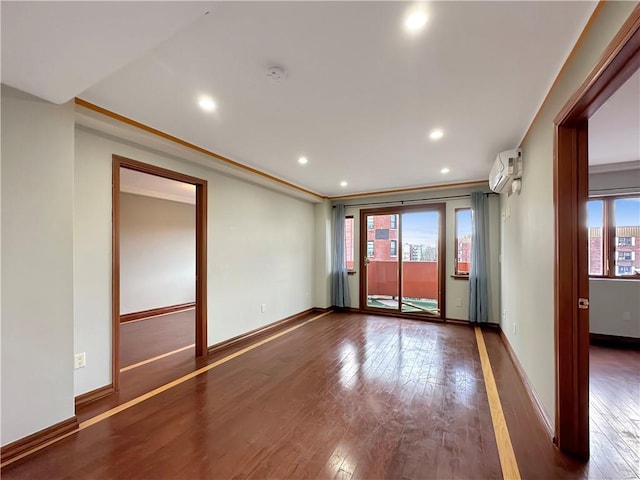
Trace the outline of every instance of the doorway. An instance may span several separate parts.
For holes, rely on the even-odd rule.
[[[619,477],[640,477],[640,461],[636,452],[640,435],[640,426],[635,421],[636,413],[640,411],[640,69],[616,91],[588,120],[589,152],[589,200],[587,206],[589,285],[589,402],[591,463],[599,467],[615,465]]]
[[[207,237],[206,233],[207,199],[207,181],[119,156],[114,154],[112,164],[113,185],[112,194],[112,308],[112,374],[114,390],[118,391],[120,387],[121,360],[121,341],[120,334],[123,317],[127,320],[136,321],[135,315],[121,315],[122,297],[121,288],[122,284],[121,255],[122,240],[121,235],[122,220],[121,203],[121,175],[122,171],[145,174],[185,184],[195,190],[195,305],[189,304],[176,305],[172,307],[183,307],[183,311],[195,307],[192,313],[195,351],[195,357],[203,357],[207,355],[206,274],[206,251]],[[138,313],[147,313],[154,314],[153,309]]]
[[[556,442],[561,451],[586,459],[590,456],[589,403],[589,246],[587,219],[587,204],[589,196],[588,141],[588,120],[640,67],[640,8],[636,8],[612,41],[589,76],[556,117],[554,168],[555,249],[556,257],[555,282],[556,418]]]
[[[361,250],[364,254],[361,259],[361,293],[360,304],[365,311],[423,318],[444,319],[444,275],[445,243],[443,238],[445,230],[445,203],[416,206],[404,206],[365,210],[361,210]]]

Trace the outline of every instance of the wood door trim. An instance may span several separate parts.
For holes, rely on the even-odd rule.
[[[195,304],[196,312],[196,336],[195,340],[197,357],[203,357],[207,356],[207,231],[207,181],[202,179],[134,160],[114,154],[112,158],[112,381],[114,390],[118,392],[120,369],[119,360],[120,296],[120,167],[196,185],[196,300]]]
[[[556,125],[570,123],[590,118],[622,84],[631,77],[638,67],[637,55],[640,50],[640,4],[633,11],[609,44],[588,76],[559,112],[554,121]]]
[[[129,313],[120,315],[120,323],[126,323],[133,322],[150,318],[184,311],[194,309],[197,304],[194,302],[180,304],[155,308],[147,310]]]
[[[487,180],[472,180],[474,181],[457,182],[420,186],[386,190],[380,190],[341,195],[331,196],[326,197],[327,199],[332,201],[365,197],[374,196],[424,191],[442,189],[448,189],[456,187],[483,186],[487,187],[488,183]]]
[[[79,395],[75,397],[74,401],[76,414],[78,413],[78,409],[88,404],[98,400],[106,397],[114,393],[114,388],[112,383],[109,384]]]
[[[620,336],[596,333],[590,333],[590,345],[598,345],[611,348],[640,350],[640,338],[636,337],[632,337]]]
[[[119,391],[120,371],[119,346],[120,342],[119,338],[120,334],[120,229],[120,168],[121,162],[120,158],[114,155],[112,159],[112,296],[112,305],[111,305],[112,317],[112,383],[114,391]]]
[[[1,465],[3,467],[30,454],[35,451],[43,448],[74,432],[78,431],[79,426],[77,418],[78,417],[74,416],[50,426],[32,434],[3,446],[0,451]]]
[[[74,103],[79,106],[98,113],[151,134],[187,148],[235,167],[294,189],[322,200],[328,197],[294,184],[275,176],[236,161],[206,149],[164,132],[144,124],[77,97],[75,97]]]
[[[240,349],[245,347],[251,343],[276,332],[289,328],[297,322],[301,322],[307,317],[313,315],[321,314],[335,311],[331,308],[325,309],[315,308],[311,308],[301,312],[244,333],[217,343],[208,347],[208,354],[210,357],[221,352],[232,348],[236,348]]]
[[[556,375],[556,440],[561,451],[583,458],[589,458],[589,396],[588,383],[589,367],[588,360],[589,338],[588,315],[578,310],[578,298],[588,298],[589,277],[586,262],[587,248],[586,237],[584,211],[588,197],[588,146],[587,131],[588,119],[640,66],[640,6],[637,6],[610,43],[589,75],[560,111],[555,120],[553,187],[555,231],[555,289],[554,308]]]
[[[360,306],[360,312],[382,314],[384,312],[397,314],[392,316],[398,316],[412,318],[446,319],[446,209],[446,203],[431,203],[382,207],[360,210],[360,290],[359,294]],[[401,214],[405,212],[414,212],[416,211],[437,211],[439,215],[438,258],[438,279],[439,283],[438,300],[440,315],[436,317],[417,314],[412,315],[399,309],[397,311],[381,309],[367,306],[366,290],[367,270],[364,261],[367,244],[367,234],[366,215]],[[402,245],[398,245],[398,281],[401,282],[402,257]],[[402,222],[398,218],[399,242],[401,238],[401,230]],[[399,294],[401,294],[401,283],[398,287]]]

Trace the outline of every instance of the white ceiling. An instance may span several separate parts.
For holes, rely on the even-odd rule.
[[[210,10],[211,2],[185,2],[35,1],[1,1],[2,29],[2,83],[15,87],[55,103],[64,103],[113,72],[138,58]]]
[[[129,193],[168,200],[195,205],[196,197],[195,193],[196,189],[195,185],[183,182],[173,180],[125,168],[120,168],[120,192]]]
[[[70,49],[93,52],[91,61],[64,62],[66,80],[83,77],[87,90],[73,95],[310,190],[329,196],[360,192],[485,179],[497,152],[517,146],[597,2],[431,2],[424,5],[430,17],[425,30],[410,36],[402,27],[405,15],[416,4],[400,2],[216,2],[206,17],[193,3],[151,2],[133,4],[140,10],[134,18],[139,38],[126,38],[127,52],[95,50],[93,44],[103,41],[101,25],[91,27],[95,35],[72,28],[60,29],[17,16],[2,3],[3,75],[19,78],[12,85],[35,94],[51,88],[48,98],[59,99],[69,94],[66,85],[51,85],[49,74],[55,69],[57,56],[68,60]],[[48,11],[64,4],[64,18],[74,26],[77,14],[85,20],[94,2],[50,3]],[[27,79],[14,75],[15,64],[5,64],[5,47],[34,66]],[[200,94],[212,95],[219,108],[213,113],[202,112],[196,104]],[[270,65],[284,66],[289,76],[275,84],[265,74]],[[114,23],[127,16],[111,3],[100,4]],[[42,50],[20,48],[31,36],[53,45]],[[168,22],[173,35],[163,42],[155,35]],[[441,127],[446,135],[438,142],[429,141],[428,132]],[[310,160],[305,167],[296,162],[301,154]],[[5,36],[5,24],[20,23]],[[439,172],[444,166],[452,170],[446,176]],[[147,49],[144,55],[130,53]],[[345,179],[349,187],[338,186]]]
[[[628,81],[615,92],[589,120],[589,165],[604,165],[631,162],[633,166],[640,160],[640,71],[637,71]]]

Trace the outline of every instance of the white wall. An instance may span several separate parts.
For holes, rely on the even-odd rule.
[[[636,193],[640,192],[640,168],[634,168],[628,170],[593,173],[589,173],[589,186],[590,194],[595,195],[611,194]],[[633,165],[637,163],[636,161]]]
[[[4,445],[74,416],[73,389],[73,169],[74,111],[73,102],[63,105],[55,105],[2,85],[2,131],[1,138],[2,170],[2,299],[2,412],[1,443]]]
[[[195,298],[195,205],[120,192],[120,313],[123,314],[194,302]]]
[[[590,333],[630,337],[640,337],[640,281],[608,279],[591,279],[589,283],[590,315]],[[606,194],[635,193],[640,192],[640,169],[597,173],[589,173],[589,189],[592,194]]]
[[[182,161],[81,128],[76,128],[76,202],[80,207],[76,214],[75,257],[76,291],[75,350],[87,352],[87,367],[76,371],[75,394],[80,394],[110,383],[111,327],[110,285],[111,267],[111,169],[112,153],[208,180],[208,343],[213,344],[313,307],[314,243],[314,207],[311,203],[219,174],[202,166]],[[266,313],[261,313],[260,306],[265,303]]]
[[[349,199],[343,201],[346,207],[346,214],[354,216],[354,254],[356,274],[349,276],[349,285],[351,296],[351,307],[359,308],[360,269],[359,262],[363,254],[360,251],[360,210],[386,205],[377,205],[360,207],[349,205],[382,202],[395,202],[436,198],[432,200],[427,200],[423,203],[446,203],[446,261],[445,310],[447,318],[452,319],[468,320],[468,299],[469,293],[468,280],[461,280],[451,278],[455,271],[454,253],[455,237],[455,209],[470,207],[470,198],[439,200],[438,197],[469,195],[471,191],[484,189],[479,186],[475,188],[459,189],[433,190],[400,195],[389,195]],[[500,246],[499,217],[499,202],[497,196],[489,196],[490,233],[489,244],[490,259],[488,264],[490,281],[489,294],[491,301],[491,307],[489,313],[489,322],[499,323],[499,305],[500,283],[498,258]],[[462,306],[457,306],[457,299],[462,299]],[[412,206],[422,202],[411,202]]]
[[[619,336],[640,338],[640,281],[628,280],[620,280],[590,279],[590,332],[594,333]]]
[[[509,197],[501,194],[501,213],[511,213],[502,225],[502,314],[502,327],[530,382],[540,399],[548,417],[553,422],[555,415],[554,293],[554,243],[553,172],[554,118],[566,102],[585,79],[610,41],[636,5],[636,2],[610,2],[602,5],[588,32],[550,94],[545,105],[523,144],[524,175],[521,194]],[[516,334],[512,329],[515,322],[517,326]]]
[[[330,201],[326,200],[314,206],[315,224],[314,249],[314,280],[313,285],[314,291],[313,295],[314,301],[314,306],[320,308],[326,308],[331,306],[331,279],[330,274],[332,266],[331,247],[332,243],[331,241],[332,231],[331,220],[332,210]]]

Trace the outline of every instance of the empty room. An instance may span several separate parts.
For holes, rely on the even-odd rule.
[[[232,479],[541,479],[640,478],[640,4],[635,1],[429,2],[271,1],[25,2],[1,0],[1,395],[0,412],[1,476],[7,479]]]

